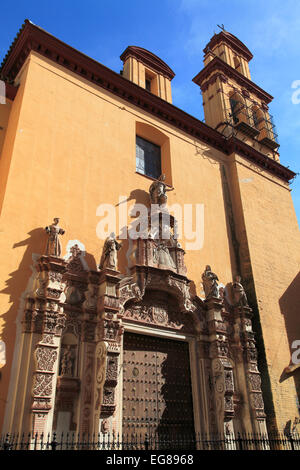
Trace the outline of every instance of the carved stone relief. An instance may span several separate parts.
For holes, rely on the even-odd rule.
[[[125,308],[124,319],[152,325],[155,326],[164,327],[189,332],[193,332],[193,325],[192,318],[185,314],[179,312],[175,310],[176,306],[171,305],[165,301],[155,300],[155,293],[151,296],[154,300],[146,300],[141,302],[133,303]]]
[[[53,386],[52,382],[53,376],[52,374],[38,373],[35,374],[35,379],[33,389],[33,393],[34,397],[44,397],[51,396],[52,394]]]
[[[36,350],[37,370],[43,370],[48,372],[52,372],[53,370],[54,364],[57,358],[58,353],[56,348],[54,349],[49,347],[43,346],[39,345]]]

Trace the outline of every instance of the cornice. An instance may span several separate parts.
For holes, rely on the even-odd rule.
[[[259,99],[268,104],[273,100],[273,97],[249,79],[243,75],[217,56],[215,56],[213,60],[208,63],[193,79],[193,82],[200,86],[202,92],[205,88],[206,82],[205,82],[214,71],[218,71],[223,73],[225,77],[234,79],[236,82],[238,84],[259,98]]]
[[[254,162],[287,182],[294,177],[295,173],[257,151],[252,147],[236,139],[229,141],[220,133],[196,118],[130,81],[94,60],[69,46],[35,25],[26,20],[3,62],[0,72],[11,81],[15,78],[30,52],[34,51],[99,87],[104,89],[128,103],[154,116],[162,121],[211,146],[225,154],[229,155],[234,149],[249,161]],[[219,59],[222,64],[226,64]]]
[[[294,178],[297,175],[293,171],[274,160],[261,153],[257,150],[251,147],[244,142],[232,136],[227,142],[229,153],[237,153],[251,162],[263,169],[268,171],[279,178],[287,182]]]

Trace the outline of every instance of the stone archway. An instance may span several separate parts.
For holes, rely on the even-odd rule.
[[[190,363],[190,340],[195,342],[202,325],[200,319],[206,315],[200,301],[190,296],[190,281],[183,275],[170,269],[161,269],[150,266],[136,266],[132,277],[121,281],[119,294],[121,303],[122,320],[125,331],[123,340],[122,381],[123,397],[118,406],[122,408],[122,425],[120,429],[125,436],[135,432],[142,436],[146,434],[157,442],[161,449],[165,441],[181,438],[194,442],[195,428],[191,370],[197,366]],[[133,333],[134,328],[139,329]],[[198,374],[195,369],[194,376]]]

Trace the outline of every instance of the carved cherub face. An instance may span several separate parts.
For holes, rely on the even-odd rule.
[[[58,224],[58,223],[60,219],[58,218],[54,218],[54,224]]]

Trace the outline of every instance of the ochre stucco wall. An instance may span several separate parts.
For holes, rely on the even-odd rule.
[[[187,275],[196,283],[197,291],[201,296],[201,276],[206,264],[210,264],[224,284],[232,279],[229,241],[226,222],[221,179],[220,164],[225,156],[188,136],[133,107],[50,61],[32,52],[23,69],[29,68],[20,78],[21,85],[13,105],[11,127],[8,131],[3,158],[9,170],[1,217],[1,256],[0,273],[2,294],[0,304],[2,338],[7,346],[7,364],[2,370],[1,393],[1,418],[4,410],[15,343],[16,321],[21,295],[26,288],[31,273],[32,253],[42,254],[46,243],[45,226],[52,222],[54,217],[60,217],[60,225],[67,231],[61,239],[64,256],[68,240],[76,239],[83,243],[87,251],[86,259],[91,269],[95,269],[100,259],[103,242],[96,237],[96,226],[100,219],[96,215],[96,208],[103,203],[118,204],[120,195],[132,198],[127,204],[149,201],[147,195],[151,180],[135,172],[135,134],[137,121],[156,126],[169,138],[171,160],[172,180],[175,190],[169,193],[169,203],[204,204],[204,242],[202,250],[186,252]],[[125,254],[120,254],[120,270],[125,273]]]

